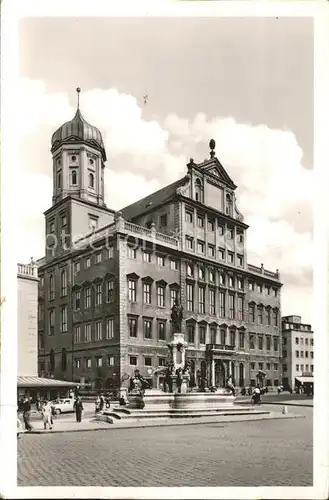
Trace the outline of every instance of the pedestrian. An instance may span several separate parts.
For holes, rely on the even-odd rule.
[[[103,411],[105,404],[105,399],[103,394],[101,392],[100,397],[100,411]]]
[[[105,405],[106,409],[110,409],[110,395],[108,394],[106,394],[105,401]]]
[[[42,418],[45,431],[47,428],[47,424],[49,427],[49,429],[52,429],[53,420],[52,419],[52,409],[50,401],[46,401],[42,409]]]
[[[95,414],[97,414],[100,410],[100,398],[99,395],[96,399],[95,404]]]
[[[83,405],[81,400],[79,397],[75,400],[74,407],[76,415],[76,422],[81,422],[83,407]]]
[[[25,396],[22,407],[23,413],[23,420],[25,425],[25,429],[28,431],[30,431],[33,429],[30,423],[31,405],[30,400],[26,397]]]
[[[255,388],[252,396],[253,404],[259,404],[260,406],[261,400],[261,392],[259,386],[256,386]]]

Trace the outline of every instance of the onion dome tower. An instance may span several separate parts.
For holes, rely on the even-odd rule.
[[[54,132],[51,142],[51,151],[53,158],[53,205],[57,203],[68,196],[72,196],[76,198],[80,198],[93,203],[104,206],[104,172],[106,157],[104,145],[101,133],[97,128],[89,124],[82,116],[79,106],[80,88],[77,88],[77,110],[73,119],[65,123]]]

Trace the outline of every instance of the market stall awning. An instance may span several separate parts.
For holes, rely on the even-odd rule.
[[[17,376],[17,387],[27,387],[31,388],[44,387],[71,387],[75,387],[79,384],[73,382],[53,379],[51,378],[46,378],[31,376]]]
[[[301,376],[299,377],[295,377],[296,380],[301,383],[314,383],[314,377],[306,376]]]

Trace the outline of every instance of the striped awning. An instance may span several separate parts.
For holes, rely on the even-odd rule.
[[[79,384],[73,382],[53,379],[51,378],[46,378],[31,376],[17,376],[17,387],[27,387],[31,388],[38,387],[74,387]]]

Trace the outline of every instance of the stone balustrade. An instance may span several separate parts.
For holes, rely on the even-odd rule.
[[[17,266],[17,275],[20,276],[25,276],[38,278],[37,267],[35,264],[24,264],[18,263]]]

